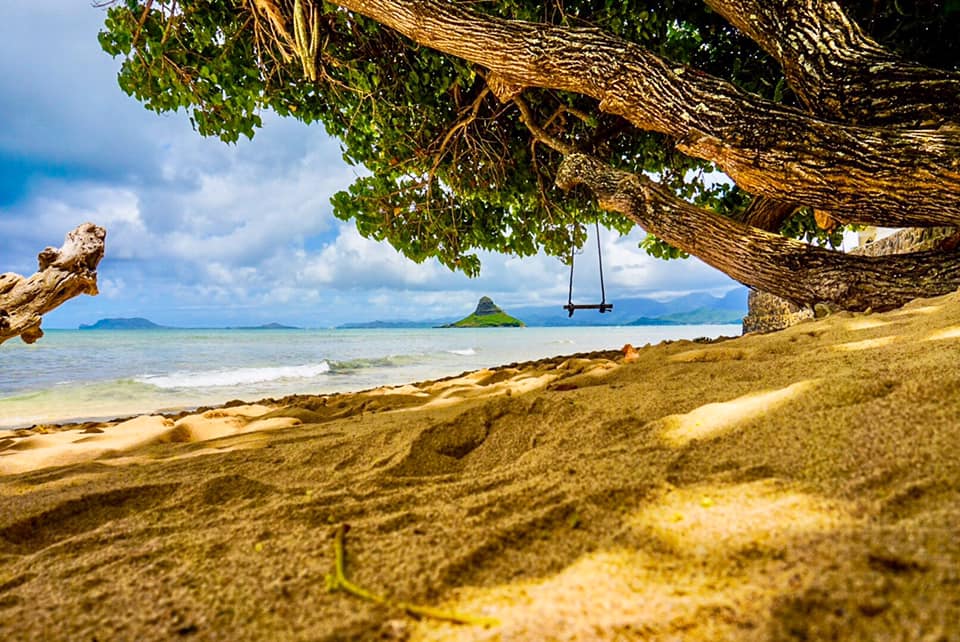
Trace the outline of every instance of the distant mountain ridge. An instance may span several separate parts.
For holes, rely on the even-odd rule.
[[[101,319],[92,324],[86,325],[82,323],[79,327],[80,330],[133,330],[156,329],[163,329],[165,326],[158,325],[147,319],[139,317],[133,318],[107,318]]]
[[[747,311],[747,287],[737,287],[719,298],[705,293],[691,294],[664,301],[643,297],[613,298],[614,310],[601,315],[593,311],[580,311],[570,318],[562,306],[564,301],[558,300],[556,304],[547,306],[528,306],[512,309],[513,316],[507,316],[528,326],[553,327],[588,326],[662,326],[716,324],[740,324]],[[336,326],[337,329],[404,329],[440,327],[457,323],[455,317],[419,320],[403,319],[350,322]],[[80,325],[81,330],[122,329],[163,329],[171,327],[159,325],[145,318],[106,318],[89,325]],[[267,329],[300,329],[275,322],[263,325],[220,328],[244,330]]]
[[[386,321],[376,320],[367,322],[354,322],[346,323],[336,326],[336,329],[400,329],[423,328],[433,328],[448,322],[445,320],[417,321],[400,320]]]
[[[256,326],[243,326],[227,327],[223,329],[238,330],[291,330],[302,329],[298,327],[286,325],[274,322],[269,323]]]
[[[132,318],[107,318],[101,319],[92,324],[83,324],[79,325],[79,330],[138,330],[161,329],[197,329],[195,328],[182,328],[159,325],[145,318],[139,317]],[[211,329],[244,330],[284,330],[301,329],[294,326],[285,325],[274,322],[257,326],[248,326],[217,328],[208,328]]]
[[[704,293],[693,293],[665,301],[643,297],[613,298],[614,309],[602,315],[592,311],[580,311],[570,318],[562,308],[562,301],[552,306],[523,307],[514,309],[513,313],[525,320],[529,326],[537,326],[660,325],[740,324],[747,311],[748,288],[738,287],[719,297]]]

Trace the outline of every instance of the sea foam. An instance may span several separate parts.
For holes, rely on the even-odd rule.
[[[193,388],[224,387],[267,382],[288,379],[307,379],[330,373],[330,366],[325,360],[319,363],[291,366],[227,369],[196,372],[177,372],[161,376],[148,375],[135,378],[138,382],[165,389],[180,388]]]
[[[453,349],[445,351],[450,354],[458,355],[463,356],[471,356],[476,355],[476,351],[472,348],[468,348],[464,349]]]

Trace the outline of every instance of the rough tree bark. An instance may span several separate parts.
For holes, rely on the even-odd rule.
[[[931,129],[952,125],[956,128],[960,101],[960,74],[933,69],[904,60],[868,37],[845,13],[837,2],[830,0],[706,0],[707,4],[758,44],[779,62],[791,87],[813,113],[831,116],[852,123]]]
[[[750,203],[737,220],[750,227],[755,227],[768,232],[775,232],[779,231],[784,222],[801,206],[797,204],[765,197],[754,197]]]
[[[26,343],[35,343],[43,334],[41,328],[42,316],[67,300],[81,294],[98,294],[96,268],[104,253],[105,229],[86,222],[68,233],[62,248],[47,247],[38,255],[39,271],[28,278],[12,273],[0,274],[0,343],[18,335]]]
[[[960,74],[933,69],[905,60],[872,40],[845,13],[837,2],[829,0],[705,0],[707,4],[773,56],[783,68],[787,82],[813,115],[851,124],[928,129],[956,126],[960,100]],[[741,221],[773,232],[796,207],[764,197],[754,199]],[[834,212],[830,219],[851,220],[842,212]]]

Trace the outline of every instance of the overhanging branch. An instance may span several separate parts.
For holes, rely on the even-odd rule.
[[[881,310],[897,307],[917,297],[949,293],[960,287],[960,254],[953,252],[929,252],[882,257],[853,256],[810,245],[744,225],[688,203],[648,178],[616,169],[592,157],[581,154],[567,155],[558,172],[557,185],[564,190],[581,184],[592,191],[603,208],[624,214],[648,232],[720,270],[744,284],[802,304],[829,302],[851,310]]]

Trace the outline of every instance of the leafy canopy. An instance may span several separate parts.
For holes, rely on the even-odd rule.
[[[370,20],[317,0],[317,19],[307,26],[317,45],[316,68],[309,74],[249,0],[124,0],[110,5],[99,40],[106,53],[124,58],[118,79],[122,89],[156,112],[186,110],[198,133],[235,143],[240,136],[253,137],[265,109],[309,124],[319,122],[341,142],[344,160],[370,171],[332,199],[335,216],[354,221],[364,237],[387,241],[415,262],[435,257],[447,266],[475,276],[479,271],[478,249],[526,255],[539,251],[562,257],[584,241],[586,225],[595,221],[626,234],[633,224],[623,217],[598,210],[584,194],[559,194],[551,181],[561,156],[534,140],[513,104],[501,104],[486,88],[483,69],[417,45]],[[795,102],[778,66],[757,47],[698,0],[566,0],[550,3],[513,0],[474,5],[503,17],[575,26],[597,26],[673,60],[728,79],[746,89],[778,101]],[[748,204],[749,196],[711,177],[712,165],[677,153],[668,137],[638,130],[619,117],[601,113],[592,98],[530,88],[522,95],[539,125],[550,134],[629,171],[652,173],[686,200],[729,216]],[[960,1],[859,0],[845,5],[876,38],[915,59],[933,61],[940,67],[960,67]],[[838,241],[815,226],[811,212],[802,210],[783,227],[792,236]],[[650,236],[641,244],[654,256],[677,257],[680,252]],[[294,14],[294,0],[277,0],[288,16]]]

